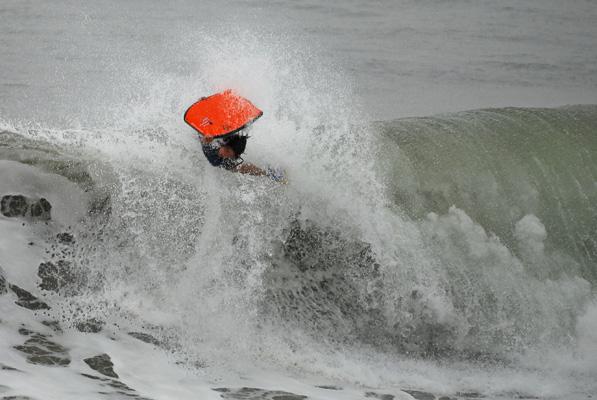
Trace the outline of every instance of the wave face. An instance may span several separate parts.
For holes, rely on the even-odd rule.
[[[597,110],[596,106],[576,106],[557,109],[527,109],[513,108],[470,111],[434,117],[402,119],[378,124],[381,140],[377,169],[387,189],[393,217],[377,215],[376,226],[386,225],[395,218],[391,233],[377,231],[375,238],[350,241],[340,231],[320,230],[313,221],[289,228],[284,247],[285,276],[277,277],[277,283],[286,282],[291,291],[279,290],[272,303],[277,304],[282,298],[282,314],[290,320],[307,319],[337,335],[344,330],[364,341],[403,352],[432,356],[457,355],[476,358],[510,358],[514,353],[555,345],[569,344],[576,331],[577,317],[583,312],[597,278],[597,187],[596,138]],[[403,235],[416,240],[416,244],[410,243]],[[303,278],[297,288],[297,275]]]
[[[242,176],[208,168],[194,140],[174,139],[160,127],[130,129],[119,133],[6,128],[0,135],[0,150],[7,192],[47,197],[54,206],[55,223],[68,228],[76,239],[75,249],[67,255],[74,284],[52,296],[54,315],[68,324],[92,318],[127,331],[147,331],[190,364],[217,368],[265,363],[361,382],[359,362],[375,370],[374,375],[394,379],[372,366],[371,354],[391,355],[403,360],[434,360],[549,369],[529,355],[555,349],[589,358],[580,368],[591,368],[595,339],[591,333],[596,269],[597,173],[597,106],[578,106],[555,109],[499,109],[470,111],[433,117],[402,119],[366,127],[335,123],[293,125],[302,138],[285,138],[297,147],[289,156],[290,185],[284,186],[256,177]],[[49,180],[48,176],[63,183],[35,189],[17,182]],[[262,143],[266,153],[277,145]]]
[[[396,203],[412,218],[421,218],[432,212],[444,214],[453,204],[464,211],[486,230],[492,232],[515,254],[529,262],[526,269],[540,278],[556,278],[564,273],[577,275],[593,283],[597,281],[597,189],[595,185],[597,174],[597,137],[594,132],[597,121],[597,109],[593,106],[575,106],[556,109],[530,109],[512,108],[471,111],[437,117],[404,119],[384,124],[382,128],[388,150],[382,158],[395,160],[390,164],[385,164],[390,177],[392,195]],[[543,245],[548,252],[560,254],[573,260],[565,270],[558,265],[535,259],[517,244],[520,240],[533,233],[524,231],[525,225],[521,220],[528,215],[536,216],[544,227],[537,237],[544,239]]]

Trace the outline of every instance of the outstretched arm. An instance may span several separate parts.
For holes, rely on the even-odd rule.
[[[264,170],[252,164],[248,163],[243,163],[232,170],[240,173],[247,174],[257,176],[266,176],[275,181],[279,183],[286,184],[288,183],[288,181],[283,170],[277,169],[279,170],[268,168]]]
[[[243,163],[234,168],[233,171],[241,173],[246,174],[257,176],[266,176],[267,172],[264,170],[250,163]]]

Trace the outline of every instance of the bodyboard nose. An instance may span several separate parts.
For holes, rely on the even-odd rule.
[[[204,136],[214,138],[230,135],[241,130],[262,116],[263,112],[254,105],[247,99],[229,89],[201,99],[190,106],[184,114],[184,121]]]

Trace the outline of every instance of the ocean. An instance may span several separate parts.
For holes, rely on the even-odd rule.
[[[597,42],[597,4],[594,0],[550,1],[421,0],[324,2],[320,1],[79,1],[1,0],[0,21],[0,400],[141,399],[322,400],[591,399],[597,396]],[[183,112],[198,98],[232,87],[265,112],[249,129],[246,162],[285,169],[289,184],[212,168],[203,156],[197,135],[183,120]]]

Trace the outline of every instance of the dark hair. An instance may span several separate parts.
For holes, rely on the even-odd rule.
[[[232,148],[235,154],[236,158],[240,157],[241,154],[245,151],[247,139],[250,137],[247,135],[242,135],[238,134],[232,136],[228,138],[225,144],[226,145]]]

